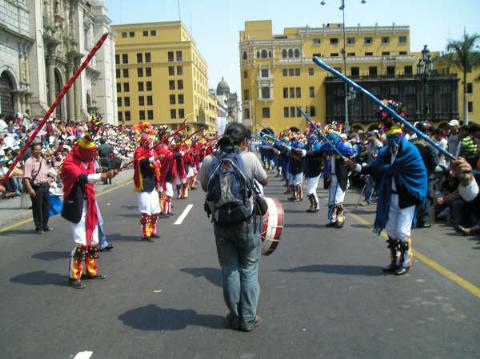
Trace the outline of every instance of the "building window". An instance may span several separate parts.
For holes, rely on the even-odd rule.
[[[182,51],[176,51],[176,61],[182,61]]]
[[[365,55],[366,57],[373,56],[373,52],[366,52]]]
[[[243,77],[244,79],[248,78],[248,71],[243,71]]]
[[[247,53],[245,50],[242,55],[242,59],[245,60],[247,60]]]
[[[312,41],[313,44],[315,45],[319,45],[321,42],[322,41],[318,38],[314,38]]]
[[[151,30],[150,33],[151,36],[156,36],[156,30]]]
[[[176,99],[175,95],[170,95],[170,104],[173,105],[176,103]]]
[[[288,98],[288,88],[283,88],[283,98],[286,98],[284,99]]]
[[[153,104],[153,97],[151,96],[147,96],[147,104],[148,106],[152,106]]]
[[[174,62],[174,53],[173,51],[169,51],[168,54],[168,61],[172,62],[173,60]]]
[[[289,97],[291,98],[295,98],[295,88],[291,87],[290,89],[289,87]]]
[[[122,56],[122,60],[123,64],[128,64],[128,54],[123,54]]]
[[[139,106],[144,106],[145,102],[145,100],[144,96],[139,96]]]
[[[287,58],[287,54],[288,56],[287,51],[286,49],[282,49],[282,58]]]
[[[119,111],[118,114],[118,119],[119,121],[123,121],[123,112]]]
[[[121,91],[121,84],[119,83],[117,83],[117,93],[120,93]]]
[[[169,89],[171,90],[175,90],[175,82],[174,80],[170,80],[169,83]]]
[[[130,105],[130,97],[125,97],[124,99],[124,103],[125,107],[129,107]]]
[[[117,106],[120,107],[122,106],[122,99],[123,98],[119,97],[117,99]]]
[[[174,74],[174,66],[169,66],[168,69],[169,76],[173,76]]]
[[[144,83],[142,82],[138,82],[138,91],[144,91]]]
[[[316,57],[321,57],[322,56],[321,53],[315,53],[311,56]]]
[[[299,49],[295,49],[294,52],[295,58],[299,58],[300,57],[300,53]]]
[[[143,31],[143,36],[146,37],[148,36],[148,31]]]
[[[399,36],[399,43],[407,43],[407,36]]]
[[[355,37],[347,37],[347,44],[351,45],[354,44],[355,44]]]
[[[315,94],[315,90],[313,86],[309,87],[309,92],[310,98],[314,98]]]
[[[291,108],[290,106],[290,117],[293,118],[295,117],[296,112],[296,108],[292,106]]]
[[[143,54],[141,53],[137,53],[137,63],[143,63]]]
[[[333,45],[337,45],[338,43],[338,38],[330,38],[330,44]]]
[[[139,119],[141,120],[145,120],[145,112],[144,110],[140,110],[139,113]]]
[[[268,53],[266,49],[262,49],[264,50],[261,50],[261,58],[266,58],[268,57]]]
[[[131,121],[131,116],[130,111],[125,111],[125,120],[127,121]]]
[[[356,56],[355,52],[348,52],[347,55],[349,57],[355,57]]]
[[[273,51],[269,50],[268,55],[271,59],[272,56],[272,52]]]
[[[372,77],[376,77],[377,75],[377,67],[375,66],[370,66],[369,69],[369,76]]]
[[[295,76],[300,76],[300,68],[295,68]]]
[[[282,71],[282,75],[285,77],[288,76],[288,69],[283,69]]]
[[[337,53],[331,53],[330,56],[333,57],[338,57],[339,54]]]
[[[270,87],[262,87],[261,90],[261,98],[264,99],[270,99]]]
[[[284,107],[284,117],[287,118],[289,117],[289,107]]]
[[[248,101],[249,99],[249,90],[247,89],[245,89],[243,93],[243,100]]]
[[[183,75],[183,66],[177,66],[177,75]]]
[[[358,77],[359,77],[359,67],[351,67],[351,76],[355,78]]]
[[[296,91],[296,98],[301,98],[301,88],[299,87],[297,87],[295,93]]]
[[[184,104],[184,96],[183,94],[179,94],[178,97],[178,104]]]
[[[150,63],[151,61],[151,53],[147,52],[149,53],[145,53],[145,63]]]
[[[135,37],[135,32],[129,32],[129,37],[131,38]]]
[[[146,74],[147,77],[151,77],[152,73],[152,69],[149,67],[148,66],[145,70]]]
[[[381,38],[381,43],[384,44],[388,44],[390,39],[389,38],[388,36],[385,36]]]
[[[270,108],[266,107],[265,107],[263,108],[262,109],[262,117],[265,118],[270,118]]]
[[[117,65],[120,64],[120,56],[121,55],[117,54],[115,56],[115,62]]]
[[[405,56],[403,55],[407,55],[407,51],[401,51],[400,50],[399,55]]]
[[[122,32],[122,38],[127,38],[127,32]]]
[[[143,68],[137,68],[137,77],[143,77]]]
[[[149,120],[153,120],[154,116],[153,114],[153,110],[149,110],[148,109],[147,114]]]
[[[373,38],[371,37],[365,37],[364,40],[364,44],[372,44],[373,42]]]
[[[313,76],[314,74],[314,68],[309,68],[308,70],[309,76]]]
[[[128,69],[123,69],[123,76],[124,78],[128,78],[129,77],[129,73]]]
[[[124,83],[123,86],[123,91],[125,92],[129,92],[129,83]]]
[[[407,75],[412,75],[413,73],[413,69],[411,65],[408,65],[404,67],[404,74]]]
[[[120,78],[121,74],[120,69],[116,69],[116,78]]]
[[[288,56],[289,58],[293,58],[293,49],[288,49]]]
[[[183,119],[185,117],[184,110],[185,109],[179,109],[178,117],[181,119]]]
[[[152,91],[152,83],[151,81],[147,81],[146,84],[146,91]]]
[[[269,76],[269,70],[267,69],[261,69],[261,77],[264,78],[268,78]]]
[[[388,77],[392,77],[395,76],[395,66],[387,66],[387,75]]]
[[[183,80],[178,80],[177,82],[177,86],[178,90],[182,90],[183,88]]]
[[[473,92],[473,88],[472,83],[467,83],[467,94],[472,94]]]
[[[170,115],[171,119],[176,119],[176,111],[175,109],[171,109],[170,111]]]
[[[382,56],[390,56],[390,52],[386,51],[387,52],[382,52]]]
[[[468,112],[473,112],[473,103],[474,102],[470,101],[468,103]]]

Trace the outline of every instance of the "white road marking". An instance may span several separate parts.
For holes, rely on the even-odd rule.
[[[180,216],[175,222],[174,225],[181,225],[183,221],[186,217],[190,211],[193,207],[193,204],[189,204],[184,210],[182,214]]]
[[[93,353],[92,351],[83,351],[83,352],[76,353],[78,354],[73,358],[76,359],[90,359]]]

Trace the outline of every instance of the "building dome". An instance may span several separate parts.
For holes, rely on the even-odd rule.
[[[225,95],[229,95],[230,93],[229,85],[228,84],[224,79],[223,76],[220,82],[219,82],[217,86],[216,93],[218,96]]]

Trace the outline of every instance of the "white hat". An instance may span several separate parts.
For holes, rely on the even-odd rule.
[[[460,124],[458,120],[454,119],[450,120],[452,121],[449,121],[448,125],[452,127],[455,126],[460,126]]]
[[[346,139],[347,137],[348,136],[344,133],[342,133],[341,135],[340,133],[340,138],[342,138]]]

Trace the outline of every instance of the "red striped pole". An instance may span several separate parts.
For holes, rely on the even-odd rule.
[[[43,118],[38,125],[38,126],[21,149],[15,158],[15,159],[9,168],[6,174],[0,181],[0,185],[3,185],[5,181],[6,181],[18,162],[23,156],[23,155],[26,150],[31,144],[52,113],[53,113],[67,92],[72,86],[81,73],[88,65],[91,60],[95,54],[101,47],[107,38],[110,33],[104,33],[95,45],[90,51],[86,58],[70,79],[66,83],[57,96],[55,101],[50,107]]]

